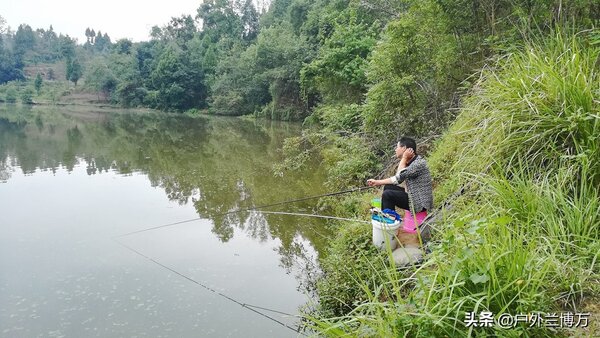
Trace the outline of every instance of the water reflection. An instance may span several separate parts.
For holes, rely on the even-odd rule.
[[[300,132],[298,125],[279,123],[260,123],[239,119],[115,113],[58,109],[17,109],[13,106],[0,106],[0,183],[0,268],[7,273],[0,274],[0,332],[9,336],[126,336],[141,335],[164,336],[195,336],[209,334],[237,336],[296,336],[291,330],[275,326],[246,308],[195,286],[178,276],[164,271],[112,242],[109,237],[197,216],[202,220],[124,238],[128,245],[240,302],[291,313],[305,300],[303,293],[311,291],[316,258],[325,246],[327,233],[320,220],[250,211],[233,213],[229,211],[274,203],[322,193],[322,176],[317,163],[305,172],[278,177],[272,175],[272,165],[281,160],[280,149],[285,138]],[[314,200],[269,210],[310,212]],[[288,316],[279,320],[293,326],[296,319]]]
[[[0,181],[6,182],[17,168],[27,174],[45,171],[55,172],[61,167],[70,172],[79,164],[84,165],[87,175],[92,176],[110,172],[126,175],[144,172],[153,187],[160,187],[171,200],[183,205],[192,203],[199,216],[212,221],[212,232],[222,242],[229,242],[239,229],[247,236],[261,242],[275,238],[282,242],[278,252],[282,266],[291,271],[301,267],[310,268],[316,254],[321,251],[325,243],[321,221],[280,215],[266,215],[259,212],[226,213],[234,210],[269,204],[316,194],[323,192],[322,184],[323,176],[316,163],[307,171],[276,178],[272,173],[272,165],[281,159],[280,149],[285,138],[300,132],[299,126],[293,124],[260,122],[228,118],[194,118],[153,114],[138,114],[52,111],[45,109],[22,110],[5,106],[0,109]],[[285,210],[301,212],[310,211],[313,200],[303,203],[284,206]]]

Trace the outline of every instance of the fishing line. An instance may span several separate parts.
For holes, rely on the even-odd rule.
[[[346,218],[331,216],[311,214],[301,213],[282,212],[276,211],[265,211],[261,210],[260,213],[266,214],[287,215],[293,216],[312,217],[317,218],[330,219],[344,221],[349,221],[363,223],[371,223],[371,222],[358,219],[354,219]],[[313,228],[312,231],[317,234],[322,238],[328,240],[332,239],[328,236],[326,236],[321,233],[317,231]]]
[[[119,241],[118,238],[149,231],[168,227],[203,219],[203,217],[197,217],[197,218],[185,220],[153,227],[131,232],[111,238],[116,242],[125,248],[161,267],[195,284],[226,299],[258,314],[278,324],[304,336],[308,336],[296,328],[292,327],[266,314],[256,310],[259,309],[292,317],[299,317],[299,316],[272,309],[244,303],[201,283],[186,275],[170,267],[163,264],[149,256],[146,255]],[[254,210],[304,201],[317,198],[334,196],[374,188],[374,186],[367,186],[336,192],[312,196],[253,207],[238,209],[215,215],[213,217]],[[354,219],[330,216],[284,212],[277,212],[261,211],[266,214],[275,214],[297,216],[312,217],[366,223],[370,222]],[[393,162],[385,167],[387,169],[395,163]]]
[[[286,213],[276,212],[260,211],[260,213],[269,214],[280,214],[289,215],[302,216],[306,216],[310,217],[311,216],[315,217],[314,215],[308,214],[302,214]],[[319,236],[323,239],[327,240],[327,241],[331,240],[331,236],[327,236],[318,231],[313,227],[311,225],[311,231]],[[321,216],[324,217],[331,217],[329,216]]]
[[[366,186],[337,192],[318,195],[285,201],[264,205],[238,209],[215,215],[211,216],[214,217],[221,216],[244,211],[247,211],[276,206],[298,202],[317,198],[333,196],[374,188],[375,187]],[[181,224],[195,221],[203,219],[203,217],[198,217],[196,218],[190,219],[148,228],[135,231],[120,235],[112,238],[114,239],[154,230],[173,226]]]
[[[307,335],[300,331],[300,330],[290,326],[270,316],[259,311],[255,310],[255,308],[261,309],[272,312],[277,313],[283,314],[289,316],[295,316],[293,315],[276,310],[266,308],[244,303],[237,300],[210,287],[197,281],[190,277],[170,267],[165,265],[154,259],[144,254],[139,251],[132,248],[116,239],[114,239],[117,243],[140,256],[145,258],[155,264],[203,288],[220,296],[245,308],[252,311],[297,333],[307,336]]]
[[[297,213],[286,212],[272,211],[260,211],[261,213],[266,214],[274,214],[283,215],[298,216],[311,217],[329,219],[339,220],[344,221],[348,221],[364,223],[368,223],[370,224],[371,222],[358,219],[354,219],[338,217],[322,215],[315,214]]]
[[[301,316],[296,315],[283,312],[276,310],[271,309],[258,306],[249,304],[245,304],[245,307],[249,307],[261,309],[263,310],[272,312],[284,315],[291,317],[301,318]]]
[[[256,313],[293,331],[302,335],[307,336],[303,332],[280,321],[268,315],[257,310],[259,309],[292,317],[299,317],[294,315],[276,310],[266,308],[241,302],[231,297],[197,281],[190,277],[170,267],[165,265],[141,252],[130,247],[118,240],[118,238],[153,230],[177,225],[202,219],[202,217],[171,223],[128,233],[118,236],[112,238],[122,246],[140,256],[165,269],[199,286],[241,306]],[[270,207],[308,200],[316,198],[334,196],[373,188],[368,186],[331,193],[312,196],[264,205],[234,210],[213,216],[218,216]],[[351,221],[361,221],[339,217],[318,215],[294,213],[272,212],[264,212],[266,213],[313,217]]]

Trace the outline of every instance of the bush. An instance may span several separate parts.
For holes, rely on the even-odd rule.
[[[143,100],[144,105],[148,106],[149,107],[154,108],[158,107],[159,99],[159,92],[157,91],[148,91]]]
[[[28,87],[27,87],[22,90],[20,97],[23,104],[32,104],[33,102],[33,96],[34,92],[32,88]]]
[[[377,159],[374,153],[369,148],[364,139],[356,137],[349,138],[333,135],[330,136],[331,144],[322,150],[322,155],[327,166],[328,178],[327,184],[333,188],[346,188],[351,185],[356,186],[364,186],[367,179],[371,177],[372,173],[372,168],[378,168]]]
[[[16,103],[17,99],[17,92],[15,88],[13,87],[9,87],[6,91],[6,102],[11,103]]]
[[[371,227],[365,224],[354,223],[348,226],[341,227],[338,236],[332,243],[327,256],[322,262],[322,267],[325,277],[318,282],[317,287],[319,298],[319,309],[320,315],[331,316],[339,316],[347,313],[363,302],[368,300],[362,288],[362,283],[367,284],[371,290],[376,288],[383,283],[384,279],[382,273],[385,269],[386,256],[382,254],[372,245],[371,232]]]
[[[350,104],[348,105],[323,105],[317,108],[312,117],[313,119],[317,118],[327,129],[333,132],[348,134],[355,133],[359,131],[362,125],[361,110],[361,106],[354,104]]]

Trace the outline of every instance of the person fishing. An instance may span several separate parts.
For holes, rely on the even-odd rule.
[[[426,160],[421,156],[417,154],[415,140],[408,137],[402,137],[397,144],[395,151],[396,157],[400,159],[396,175],[381,180],[373,179],[367,180],[368,186],[379,186],[384,185],[384,189],[381,198],[382,210],[388,209],[395,210],[396,206],[418,215],[421,214],[426,216],[427,210],[433,210],[433,203],[432,180]],[[405,182],[406,190],[398,185],[403,182]]]

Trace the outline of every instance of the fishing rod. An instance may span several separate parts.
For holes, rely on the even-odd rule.
[[[264,205],[245,208],[233,210],[223,213],[215,215],[212,217],[222,216],[235,213],[246,211],[254,210],[276,206],[298,202],[304,201],[317,198],[327,197],[340,195],[348,193],[360,191],[375,188],[370,186],[362,187],[351,189],[330,193],[306,197]],[[113,239],[124,237],[140,233],[173,226],[177,225],[191,222],[203,219],[203,217],[199,217],[191,219],[176,222],[152,227],[131,232],[114,237]],[[330,217],[328,216],[322,216],[325,217]]]
[[[243,303],[223,293],[219,292],[168,266],[119,241],[118,238],[140,233],[168,227],[199,220],[203,217],[197,217],[197,218],[180,221],[153,227],[131,232],[111,238],[116,242],[125,248],[159,266],[193,283],[224,298],[258,314],[303,336],[308,336],[300,331],[300,327],[296,328],[290,326],[268,315],[257,310],[258,309],[293,317],[299,317],[284,312],[254,305]],[[318,198],[335,196],[374,188],[374,186],[367,186],[347,190],[290,200],[264,205],[233,210],[212,216],[221,216],[229,214],[260,209],[303,201]],[[309,214],[263,211],[263,213],[311,217],[348,221],[370,223],[365,221],[339,217]],[[385,167],[387,169],[394,164],[393,162]]]
[[[245,308],[258,314],[270,320],[295,332],[304,336],[308,336],[296,328],[290,326],[275,318],[255,309],[260,309],[292,317],[300,317],[298,316],[280,311],[258,306],[245,303],[239,301],[206,285],[158,261],[151,257],[146,255],[139,251],[134,249],[118,240],[113,238],[118,244],[157,265],[201,287]]]

